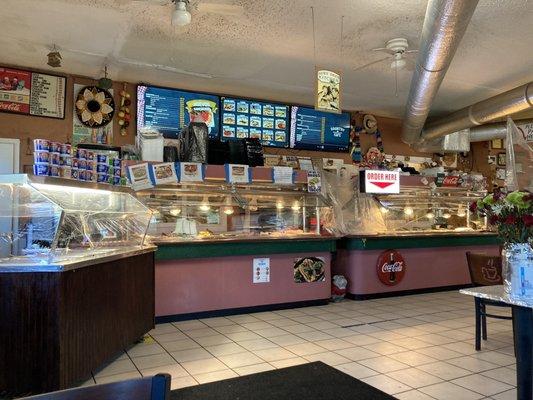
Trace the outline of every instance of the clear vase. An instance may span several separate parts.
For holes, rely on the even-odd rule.
[[[506,243],[502,252],[502,270],[504,290],[510,298],[521,300],[533,301],[533,248],[527,243]]]

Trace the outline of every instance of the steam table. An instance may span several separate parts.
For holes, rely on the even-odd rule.
[[[460,290],[462,294],[470,295],[476,297],[490,300],[503,302],[511,305],[513,314],[514,341],[515,345],[517,380],[517,400],[529,400],[533,399],[532,383],[533,375],[533,302],[524,301],[512,299],[505,292],[502,285],[495,286],[489,286],[472,288]]]

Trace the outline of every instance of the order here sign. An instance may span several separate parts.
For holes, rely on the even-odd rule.
[[[395,194],[400,193],[400,175],[399,171],[373,170],[364,170],[364,185],[361,189],[361,192],[379,194]]]

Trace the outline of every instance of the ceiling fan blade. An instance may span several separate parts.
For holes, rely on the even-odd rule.
[[[381,59],[380,59],[366,64],[358,67],[353,70],[354,72],[368,67],[375,64],[379,63],[383,61],[391,59],[389,58],[391,57],[386,57]]]
[[[122,4],[125,4],[129,2],[142,3],[151,4],[155,5],[164,6],[172,3],[172,0],[120,0],[118,1]]]
[[[398,97],[398,68],[394,68],[395,78],[395,97]]]
[[[403,53],[417,53],[420,51],[418,50],[408,50]]]
[[[224,15],[239,16],[244,14],[244,9],[241,5],[237,5],[218,3],[200,2],[197,5],[197,10],[200,12],[217,14]]]
[[[381,48],[373,48],[372,51],[388,51],[388,49],[383,47]]]

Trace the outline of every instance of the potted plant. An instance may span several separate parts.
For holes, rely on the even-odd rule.
[[[533,193],[521,191],[505,192],[497,190],[482,199],[472,203],[469,208],[471,212],[487,218],[490,225],[497,228],[498,234],[503,242],[503,249],[502,253],[504,286],[506,292],[515,299],[533,300],[533,236]]]

